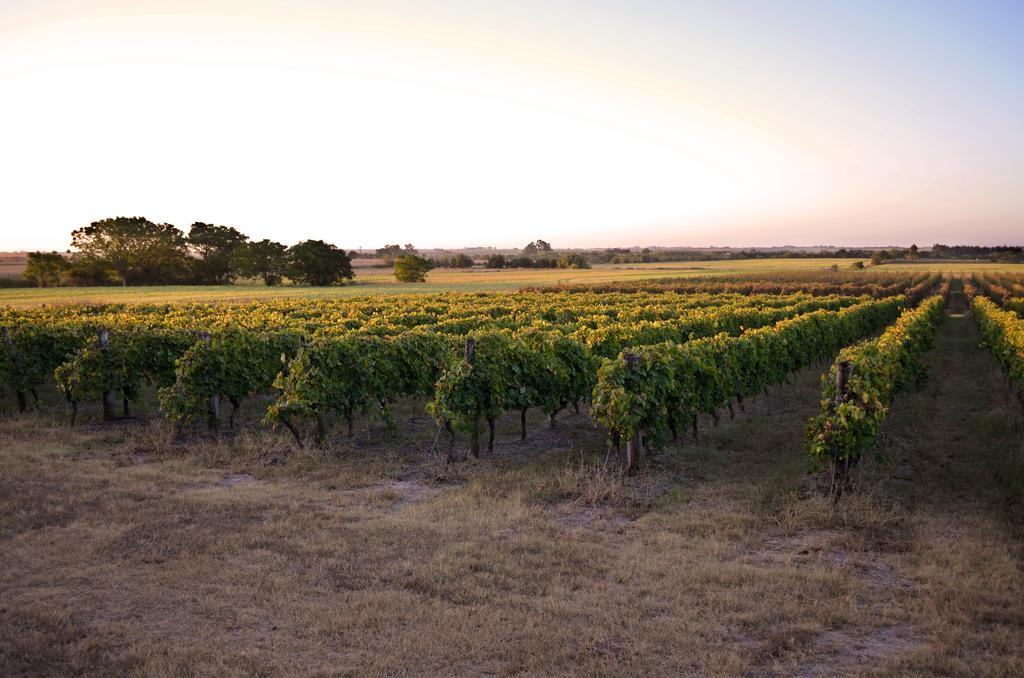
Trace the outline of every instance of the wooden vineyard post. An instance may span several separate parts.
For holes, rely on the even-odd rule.
[[[116,418],[114,413],[116,400],[116,393],[112,390],[106,390],[103,395],[102,408],[104,421],[112,421]],[[108,329],[104,328],[99,331],[99,346],[101,350],[109,350],[109,333]]]
[[[473,458],[479,458],[480,454],[480,431],[481,425],[479,412],[475,413],[471,435],[470,453]],[[464,353],[464,358],[467,363],[471,365],[475,362],[475,340],[471,337],[467,337],[465,342]]]
[[[849,400],[849,380],[852,373],[853,365],[850,361],[840,360],[836,365],[836,389],[835,406],[837,407]],[[835,458],[832,463],[832,475],[831,492],[834,498],[838,499],[841,489],[841,485],[845,482],[850,466],[850,459],[848,453],[842,460]]]
[[[11,356],[11,360],[15,363],[15,367],[17,370],[17,364],[14,344],[8,327],[0,328],[0,333],[2,333],[2,339],[8,350]],[[24,413],[27,409],[26,393],[20,389],[16,391],[16,395],[19,412]]]
[[[626,462],[627,470],[633,470],[639,466],[640,461],[643,451],[643,441],[642,430],[639,429],[635,430],[626,443]],[[639,366],[640,356],[634,353],[627,353],[624,355],[627,368],[630,372],[636,371]]]

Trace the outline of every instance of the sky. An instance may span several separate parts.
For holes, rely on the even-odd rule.
[[[0,0],[0,250],[67,249],[71,230],[107,216],[140,215],[186,229],[195,220],[235,226],[252,237],[294,242],[315,237],[349,248],[411,242],[421,247],[519,246],[540,237],[559,247],[648,246],[896,245],[1024,243],[1024,1],[837,1],[473,0],[173,0]]]

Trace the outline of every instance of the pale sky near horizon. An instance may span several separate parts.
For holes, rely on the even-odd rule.
[[[348,248],[411,242],[423,247],[520,246],[540,236],[557,246],[746,245],[1024,244],[1024,1],[701,2],[640,0],[418,0],[175,0],[0,0],[0,250],[66,249],[70,230],[106,216],[141,215],[186,229],[193,220],[232,225],[252,236],[286,242],[318,237]]]

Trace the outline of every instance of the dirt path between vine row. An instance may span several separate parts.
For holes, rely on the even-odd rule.
[[[875,452],[877,456],[861,470],[858,491],[830,530],[797,529],[793,537],[772,546],[802,558],[831,563],[835,569],[869,585],[851,605],[865,616],[863,624],[838,625],[814,639],[812,653],[798,662],[793,675],[886,674],[1022,675],[1024,668],[1024,515],[1019,501],[1023,465],[1020,406],[1008,391],[991,356],[979,347],[978,333],[969,318],[958,314],[946,317],[934,350],[926,356],[929,379],[921,389],[910,388],[896,398]],[[862,506],[866,516],[855,515]]]
[[[934,349],[926,358],[929,378],[923,389],[906,391],[894,402],[879,448],[884,460],[864,468],[864,485],[879,487],[898,507],[885,561],[891,569],[889,588],[898,587],[901,612],[891,629],[904,631],[897,642],[913,648],[906,667],[925,673],[951,673],[963,675],[1024,675],[1024,511],[1021,506],[1024,439],[1019,429],[1023,414],[988,350],[979,347],[979,337],[971,318],[959,314],[947,316]]]
[[[703,421],[701,442],[663,451],[636,479],[603,470],[604,439],[583,416],[566,416],[555,430],[533,427],[525,444],[517,440],[518,417],[501,421],[495,453],[443,472],[423,460],[435,432],[418,405],[397,435],[371,429],[330,455],[292,449],[286,436],[255,429],[230,440],[176,442],[159,421],[127,427],[65,427],[62,413],[0,419],[0,675],[753,675],[1011,675],[1024,673],[1024,558],[1019,505],[1010,499],[1019,470],[1019,413],[1006,398],[1001,376],[968,319],[949,317],[928,360],[932,380],[896,399],[879,448],[885,461],[864,463],[857,487],[834,512],[806,472],[802,427],[818,406],[822,366],[802,372],[715,429]]]

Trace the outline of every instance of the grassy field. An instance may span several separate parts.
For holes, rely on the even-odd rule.
[[[270,288],[257,284],[239,284],[228,286],[180,286],[0,289],[0,304],[20,306],[67,303],[167,303],[193,301],[231,301],[297,297],[329,298],[388,293],[411,293],[513,291],[525,285],[545,285],[653,278],[797,271],[827,270],[834,264],[847,271],[855,259],[758,259],[754,260],[613,265],[597,265],[588,270],[530,269],[439,269],[430,273],[425,284],[398,283],[389,270],[359,266],[354,284],[323,288],[292,286]],[[935,271],[950,272],[993,271],[1024,272],[1024,264],[952,263],[886,264],[868,271]]]
[[[806,471],[801,429],[818,407],[820,367],[802,372],[715,429],[703,420],[701,440],[665,450],[636,478],[601,467],[605,440],[584,415],[569,415],[552,430],[536,421],[526,442],[519,442],[515,417],[501,421],[496,450],[479,461],[444,468],[428,455],[436,427],[415,402],[400,412],[400,433],[364,423],[353,442],[335,441],[332,453],[295,450],[287,436],[256,428],[229,439],[176,438],[168,424],[148,419],[70,429],[58,420],[63,411],[0,419],[0,675],[644,675],[1021,675],[1024,671],[1024,536],[1019,494],[1020,410],[968,318],[950,317],[927,361],[932,378],[924,388],[898,397],[877,449],[883,459],[861,465],[855,487],[834,510]]]

